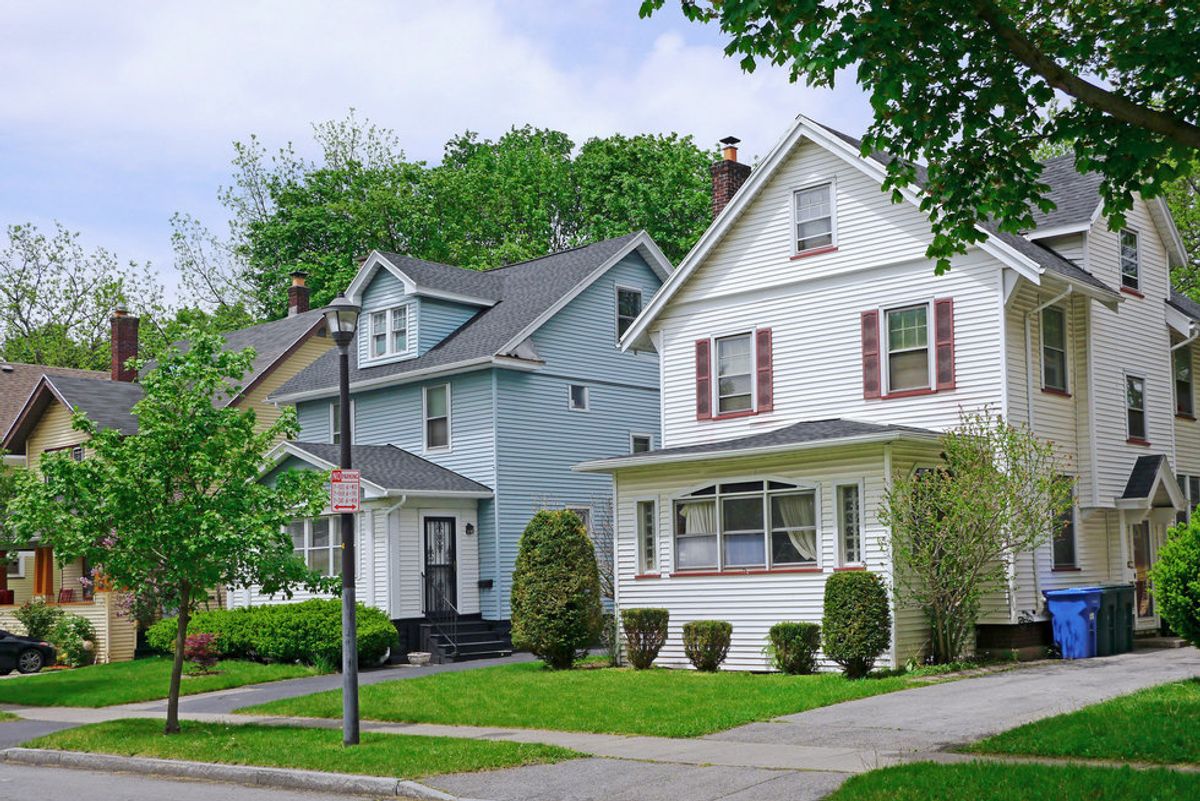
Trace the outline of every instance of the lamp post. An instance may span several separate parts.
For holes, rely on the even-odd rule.
[[[347,746],[359,744],[359,714],[356,610],[356,571],[354,513],[341,513],[340,520],[342,544],[342,635],[343,723],[343,744]],[[340,450],[339,467],[345,470],[352,467],[351,444],[352,437],[349,389],[349,349],[355,337],[360,308],[340,294],[324,311],[328,331],[339,351],[339,406]]]

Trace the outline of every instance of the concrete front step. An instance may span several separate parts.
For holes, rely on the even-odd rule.
[[[1188,642],[1182,638],[1171,636],[1139,636],[1134,638],[1134,645],[1135,649],[1174,649],[1183,648],[1188,646]]]

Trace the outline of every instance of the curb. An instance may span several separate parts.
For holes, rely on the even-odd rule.
[[[113,755],[26,748],[10,748],[0,751],[0,760],[18,764],[92,770],[232,783],[252,786],[342,794],[395,797],[425,801],[457,801],[456,797],[413,781],[382,777],[265,767],[232,765],[141,757],[125,757]]]

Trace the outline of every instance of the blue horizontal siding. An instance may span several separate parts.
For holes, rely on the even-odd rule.
[[[329,442],[330,436],[330,407],[331,403],[329,399],[304,401],[297,404],[297,415],[300,428],[298,440],[302,442]]]
[[[423,354],[435,346],[477,314],[480,309],[476,307],[432,298],[420,298],[418,312],[419,317],[418,332],[418,353]]]

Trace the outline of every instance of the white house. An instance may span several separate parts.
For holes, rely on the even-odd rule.
[[[672,631],[658,663],[684,666],[680,628],[688,620],[719,617],[735,626],[727,668],[764,670],[766,630],[778,620],[820,621],[825,580],[834,571],[868,569],[891,575],[876,509],[890,476],[938,459],[937,433],[955,425],[962,410],[988,406],[1011,421],[1026,422],[1057,445],[1064,471],[1076,479],[1072,518],[1045,547],[1016,559],[1006,591],[988,599],[978,632],[981,646],[1014,648],[1039,644],[1047,637],[1042,589],[1136,581],[1139,629],[1159,626],[1145,577],[1168,526],[1200,498],[1200,424],[1195,419],[1192,342],[1200,328],[1200,306],[1171,293],[1168,268],[1186,258],[1165,203],[1138,200],[1122,230],[1110,231],[1101,211],[1097,177],[1077,175],[1070,157],[1048,161],[1044,177],[1058,206],[1022,237],[992,230],[939,277],[924,254],[932,236],[914,187],[899,204],[880,191],[884,159],[860,156],[859,142],[802,116],[754,171],[737,163],[733,139],[713,169],[715,222],[624,336],[623,345],[660,353],[662,449],[580,464],[581,471],[611,473],[616,487],[618,606],[668,608]],[[889,661],[896,665],[924,650],[928,630],[918,610],[898,609]]]

